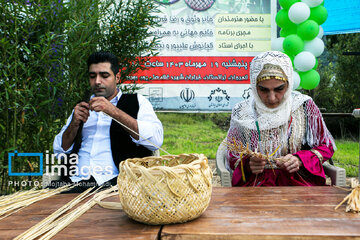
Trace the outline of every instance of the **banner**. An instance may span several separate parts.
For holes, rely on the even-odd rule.
[[[324,35],[326,35],[352,33],[360,32],[360,0],[345,0],[341,1],[329,0],[325,0],[324,3],[326,8],[328,12],[328,17],[326,21],[322,26],[324,30]]]
[[[156,110],[193,111],[231,111],[235,104],[248,97],[249,91],[249,69],[252,58],[260,52],[271,50],[271,39],[276,37],[276,26],[275,22],[276,6],[276,0],[156,0],[160,5],[161,12],[156,18],[162,26],[153,30],[153,34],[162,38],[157,46],[160,54],[146,62],[150,69],[140,72],[131,78],[138,81],[143,87],[139,92],[148,98]]]

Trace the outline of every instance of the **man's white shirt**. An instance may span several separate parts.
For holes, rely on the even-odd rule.
[[[77,165],[78,175],[71,177],[72,182],[77,182],[84,179],[89,179],[91,174],[99,185],[117,176],[119,172],[113,161],[110,138],[110,127],[112,119],[101,112],[90,111],[90,114],[88,119],[83,126],[81,147],[78,153],[78,163]],[[152,151],[156,150],[157,148],[143,138],[147,139],[158,146],[161,146],[163,141],[163,127],[156,115],[151,104],[144,96],[137,94],[139,105],[139,109],[137,119],[139,135],[142,137],[137,140],[130,136],[133,142],[143,146]],[[62,147],[62,136],[72,120],[73,111],[66,124],[55,138],[53,144],[54,154],[65,153],[70,153],[73,147],[73,145],[65,151]],[[120,89],[118,93],[110,102],[116,106],[122,94]]]

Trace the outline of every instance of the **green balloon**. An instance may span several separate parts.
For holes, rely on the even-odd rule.
[[[286,56],[287,54],[290,59],[291,59],[292,65],[294,68],[294,58],[296,57],[290,54],[285,52]]]
[[[319,64],[319,62],[317,58],[315,58],[316,60],[315,67],[314,65],[313,69],[316,70]]]
[[[298,25],[297,32],[298,35],[304,40],[308,41],[312,40],[318,35],[319,31],[319,25],[313,20],[308,20]]]
[[[276,15],[276,16],[275,20],[277,25],[282,28],[289,26],[292,22],[290,20],[288,16],[288,11],[284,9],[281,9]]]
[[[313,69],[306,72],[298,72],[300,76],[301,82],[300,80],[300,85],[303,89],[310,90],[314,89],[315,88],[319,85],[320,81],[320,77],[319,73],[315,70],[314,71]]]
[[[297,32],[297,27],[294,23],[295,27],[286,28],[282,28],[280,31],[280,37],[284,37],[284,38],[292,34],[296,34]]]
[[[300,2],[300,0],[280,0],[278,1],[281,7],[287,10],[295,3],[298,2]]]
[[[319,25],[323,24],[326,20],[328,16],[328,13],[326,9],[323,5],[319,5],[319,6],[312,8],[310,8],[310,15],[309,20],[313,20],[319,24]]]
[[[296,56],[299,53],[304,50],[304,42],[299,36],[295,34],[291,34],[284,39],[283,46],[284,51],[290,55]]]

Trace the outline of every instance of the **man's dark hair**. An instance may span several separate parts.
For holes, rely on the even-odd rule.
[[[111,65],[111,69],[115,76],[119,71],[119,63],[117,57],[113,54],[109,52],[102,51],[96,52],[95,52],[90,55],[87,61],[88,68],[88,70],[91,64],[96,64],[105,62],[109,62]]]

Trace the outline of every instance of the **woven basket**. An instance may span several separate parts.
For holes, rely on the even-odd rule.
[[[155,225],[159,224],[182,223],[197,218],[206,210],[210,201],[212,186],[211,182],[212,178],[212,172],[208,164],[208,159],[202,154],[183,154],[179,155],[169,155],[158,157],[154,156],[150,157],[128,159],[120,163],[118,181],[118,187],[121,205],[123,209],[130,218],[143,223]]]

